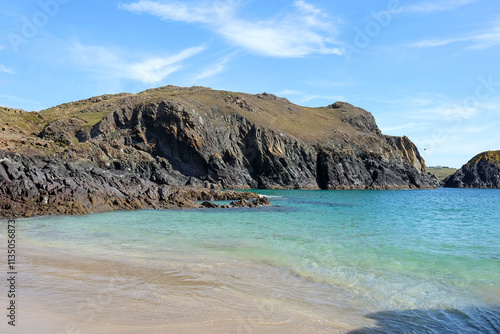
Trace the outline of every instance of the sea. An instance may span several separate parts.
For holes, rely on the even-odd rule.
[[[272,206],[253,208],[121,211],[81,216],[53,216],[16,220],[19,290],[18,321],[59,325],[47,329],[46,333],[66,333],[69,323],[82,333],[109,327],[110,331],[131,333],[141,327],[162,332],[171,324],[172,333],[203,332],[204,325],[214,333],[442,333],[500,333],[500,190],[439,188],[432,190],[352,190],[330,191],[298,190],[253,190],[270,198]]]

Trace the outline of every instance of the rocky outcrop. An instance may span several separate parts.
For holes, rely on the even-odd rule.
[[[74,138],[78,139],[78,142],[84,142],[90,138],[90,134],[86,126],[87,124],[83,121],[77,118],[71,118],[65,119],[57,120],[48,124],[38,135],[40,138],[52,141],[56,143],[60,143],[63,145],[72,145]]]
[[[443,186],[451,188],[487,188],[500,189],[500,151],[488,151],[479,154],[474,157],[451,176],[447,178],[443,181]]]
[[[406,136],[400,137],[388,136],[386,135],[385,137],[389,145],[390,145],[400,152],[402,159],[410,163],[415,169],[420,170],[425,170],[426,168],[424,160],[421,156],[416,146]]]
[[[407,137],[393,137],[382,135],[373,116],[367,111],[344,102],[337,102],[324,108],[305,108],[268,93],[256,95],[218,91],[200,87],[184,88],[169,86],[136,94],[108,95],[70,103],[40,112],[37,121],[23,128],[30,129],[41,127],[30,136],[25,132],[0,134],[0,144],[5,143],[6,148],[0,152],[0,192],[2,211],[25,216],[56,213],[77,214],[118,209],[188,207],[214,207],[218,205],[196,203],[206,201],[220,189],[262,188],[341,189],[418,189],[435,187],[438,180],[426,173],[425,164],[416,147]],[[184,191],[185,186],[191,189],[210,189],[214,194],[201,196]],[[267,204],[262,198],[255,202],[234,201],[233,205],[253,206]],[[248,200],[247,194],[233,193],[231,200]],[[30,118],[9,118],[17,124],[29,122]]]
[[[236,113],[228,113],[213,107],[209,112],[192,109],[176,101],[163,101],[156,104],[146,103],[133,108],[124,108],[108,115],[91,130],[92,139],[98,142],[117,142],[118,146],[132,147],[163,160],[165,165],[184,176],[200,182],[207,181],[223,188],[269,188],[376,189],[419,188],[433,187],[437,181],[425,172],[425,164],[416,147],[408,138],[386,137],[381,134],[372,115],[363,110],[344,103],[336,103],[328,108],[342,108],[346,106],[357,112],[342,112],[341,121],[348,124],[350,129],[356,131],[354,136],[341,135],[328,137],[320,143],[304,140],[283,132],[256,123]],[[358,137],[364,139],[357,142]]]
[[[134,173],[122,172],[114,170],[105,170],[90,162],[80,163],[72,161],[65,161],[58,158],[37,156],[27,157],[0,151],[0,218],[30,217],[34,216],[60,214],[87,214],[93,212],[103,212],[122,209],[123,210],[152,208],[157,209],[193,208],[209,207],[198,202],[207,201],[232,200],[244,201],[244,205],[230,205],[226,207],[253,207],[263,205],[270,205],[269,201],[254,193],[248,192],[226,191],[202,188],[170,186],[161,185],[142,178]],[[213,207],[222,207],[215,204]]]
[[[339,109],[343,111],[341,117],[342,122],[347,123],[356,129],[362,132],[376,134],[381,136],[381,133],[372,114],[360,108],[354,106],[346,102],[338,101],[328,106],[328,108],[335,109]]]

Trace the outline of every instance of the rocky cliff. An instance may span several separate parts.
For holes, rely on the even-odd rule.
[[[443,181],[443,186],[453,188],[489,188],[500,189],[500,151],[489,151],[478,154],[474,157],[457,171],[452,175]]]
[[[66,104],[36,113],[23,113],[0,109],[0,194],[4,211],[24,202],[34,207],[33,214],[45,213],[45,207],[76,208],[66,213],[83,213],[121,208],[162,207],[176,206],[178,187],[223,188],[398,189],[430,188],[436,185],[437,180],[425,172],[425,164],[414,144],[407,138],[385,136],[380,132],[372,115],[368,112],[344,102],[337,102],[324,108],[308,108],[295,105],[284,99],[268,93],[253,95],[213,90],[201,87],[184,88],[169,86],[134,94],[106,95]],[[205,199],[195,195],[187,197]],[[92,203],[96,197],[99,203]]]

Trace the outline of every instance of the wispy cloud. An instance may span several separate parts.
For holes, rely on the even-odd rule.
[[[437,102],[431,106],[415,109],[412,112],[408,118],[430,120],[437,120],[446,122],[450,122],[456,119],[473,119],[484,111],[488,106],[484,103],[479,103],[476,105],[471,107],[463,105],[464,104],[450,101],[442,101],[441,103]]]
[[[405,108],[420,108],[427,107],[431,105],[441,104],[443,100],[444,102],[449,98],[443,94],[435,93],[423,92],[417,95],[413,94],[412,95],[406,94],[400,97],[396,98],[384,98],[379,96],[366,98],[366,100],[372,101],[388,105],[397,105],[401,106]]]
[[[333,103],[336,101],[341,101],[346,100],[346,97],[338,95],[329,95],[313,94],[306,92],[299,91],[295,90],[286,89],[276,93],[278,96],[282,96],[287,98],[295,103],[302,104],[314,100],[327,101],[323,104],[325,105]]]
[[[207,1],[188,4],[174,1],[159,2],[142,0],[137,2],[128,4],[122,4],[119,8],[136,13],[146,13],[168,21],[178,21],[190,23],[200,23],[222,36],[233,44],[260,55],[276,57],[301,57],[313,54],[334,54],[341,55],[342,53],[335,40],[336,29],[330,17],[315,6],[302,0],[294,1],[292,9],[288,14],[276,16],[263,20],[248,20],[239,15],[238,10],[241,5],[241,1]]]
[[[0,102],[0,105],[13,108],[19,108],[19,105],[24,105],[27,107],[22,107],[25,109],[29,111],[38,111],[42,108],[40,102],[23,98],[21,98],[17,96],[5,94],[0,94],[0,99],[2,99],[2,102]]]
[[[462,132],[472,134],[485,132],[486,131],[492,127],[491,125],[486,125],[488,126],[475,126],[465,127],[461,129]]]
[[[417,128],[421,129],[424,128],[428,128],[434,124],[431,122],[410,122],[408,123],[399,125],[391,126],[381,127],[381,131],[384,133],[389,133],[397,131],[406,130],[410,129],[414,130]]]
[[[206,47],[202,46],[193,47],[183,50],[176,54],[162,57],[148,57],[138,60],[132,60],[128,59],[124,52],[111,48],[99,46],[90,46],[75,42],[72,46],[71,51],[75,62],[81,67],[86,70],[95,72],[102,76],[109,77],[116,79],[130,79],[139,81],[148,84],[155,84],[164,80],[167,76],[181,68],[183,61],[203,51]]]
[[[14,74],[14,71],[11,69],[6,67],[5,65],[1,64],[0,65],[0,73]]]
[[[442,1],[423,2],[406,6],[402,8],[402,12],[423,13],[429,13],[447,11],[454,10],[465,5],[478,1],[476,0],[440,0]]]
[[[227,64],[231,59],[234,55],[235,53],[232,54],[224,57],[222,60],[215,64],[211,65],[206,68],[200,73],[195,76],[195,80],[200,80],[212,77],[222,72],[227,69]]]
[[[497,127],[498,129],[498,106],[500,102],[500,98],[480,99],[470,105],[464,101],[470,100],[465,97],[455,97],[438,93],[426,92],[414,94],[413,99],[401,98],[390,100],[392,103],[383,102],[383,107],[377,120],[383,133],[394,135],[407,135],[418,147],[428,165],[445,165],[459,167],[468,160],[460,161],[462,159],[467,159],[491,146],[487,141],[491,138],[498,143]]]
[[[415,43],[410,44],[410,46],[420,48],[428,48],[444,46],[453,43],[466,41],[471,40],[471,37],[460,37],[458,38],[443,38],[441,39],[435,38],[423,40]]]
[[[496,23],[486,30],[473,33],[463,36],[452,37],[442,38],[435,38],[423,40],[415,43],[410,44],[410,46],[420,48],[428,48],[445,46],[453,43],[464,42],[468,42],[469,44],[467,48],[470,49],[487,49],[496,46],[500,44],[500,22],[496,22]]]

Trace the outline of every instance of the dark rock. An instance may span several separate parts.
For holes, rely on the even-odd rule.
[[[120,209],[128,210],[150,208],[176,208],[221,207],[207,201],[218,200],[244,200],[258,198],[257,194],[248,192],[228,191],[180,186],[159,185],[146,179],[140,178],[137,174],[103,169],[96,165],[88,162],[81,163],[63,160],[59,158],[39,156],[26,157],[6,152],[0,150],[0,218],[9,218],[59,214],[87,214],[91,212],[103,212]],[[194,201],[204,201],[202,206]]]
[[[247,207],[249,206],[249,202],[248,201],[244,199],[239,199],[241,200],[231,202],[230,205],[232,207]]]
[[[39,133],[38,137],[45,139],[52,140],[57,143],[65,145],[72,145],[72,139],[78,137],[80,142],[88,140],[86,135],[89,131],[83,129],[87,126],[85,122],[77,118],[70,118],[66,119],[56,120],[52,122],[45,126],[43,130]]]
[[[454,174],[443,180],[443,186],[451,188],[487,188],[500,189],[500,151],[489,151],[478,154],[474,157],[457,171]]]
[[[268,197],[264,196],[262,196],[258,198],[251,201],[250,203],[250,207],[267,206],[271,205],[271,202],[270,202]]]
[[[205,202],[201,203],[201,206],[205,208],[219,208],[220,206],[211,202],[207,201],[203,201]]]

